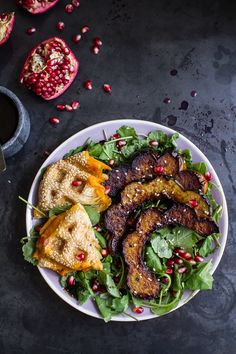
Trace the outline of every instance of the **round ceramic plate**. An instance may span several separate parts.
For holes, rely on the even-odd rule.
[[[108,137],[111,136],[117,129],[123,125],[127,125],[133,127],[139,133],[146,134],[154,130],[161,130],[165,133],[171,135],[177,132],[176,131],[155,123],[137,120],[115,120],[96,124],[77,133],[60,145],[47,159],[40,168],[32,184],[28,199],[29,202],[35,205],[37,204],[37,195],[42,167],[43,168],[59,160],[70,150],[84,144],[86,140],[90,138],[95,141],[99,141],[104,139],[104,129]],[[189,149],[192,151],[193,161],[197,162],[201,161],[205,162],[212,174],[213,178],[213,182],[219,186],[219,190],[215,190],[213,195],[217,202],[223,205],[223,214],[220,221],[219,226],[222,236],[220,241],[222,246],[216,250],[211,257],[213,265],[211,272],[213,274],[217,267],[223,254],[226,242],[228,229],[228,215],[226,201],[221,184],[213,167],[203,153],[190,141],[180,133],[179,139],[177,141],[179,149]],[[39,271],[47,283],[58,296],[76,309],[84,313],[97,318],[101,318],[99,313],[94,304],[93,300],[89,300],[82,306],[64,290],[60,285],[58,279],[58,275],[54,272],[48,269],[39,267]],[[178,305],[174,310],[187,303],[198,291],[186,291]],[[26,216],[27,234],[35,223],[33,218],[31,209],[27,206]],[[158,317],[150,312],[150,310],[145,308],[144,312],[138,316],[138,320],[146,320]],[[133,319],[124,314],[118,314],[111,319],[114,321],[134,321]],[[130,308],[128,312],[132,313]]]

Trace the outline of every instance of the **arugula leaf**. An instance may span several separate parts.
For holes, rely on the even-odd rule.
[[[79,272],[76,277],[76,281],[78,281],[79,285],[77,289],[77,295],[79,303],[82,304],[87,301],[90,297],[94,295],[94,294],[90,286],[90,280],[94,278],[96,274],[94,270],[91,270],[87,272]]]
[[[94,157],[95,158],[100,158],[100,156],[103,150],[103,145],[99,143],[95,143],[97,144],[90,145],[90,147],[88,149],[90,156]]]
[[[129,295],[127,294],[120,298],[116,298],[112,300],[112,302],[111,307],[114,312],[112,313],[121,313],[125,311],[128,307],[129,303]]]
[[[207,236],[204,240],[200,248],[199,249],[199,254],[203,257],[207,257],[212,253],[214,252],[215,248],[213,242],[221,236],[221,234],[214,234]]]
[[[76,154],[81,152],[87,149],[88,144],[85,144],[85,145],[77,147],[78,148],[72,149],[67,153],[63,156],[63,159],[65,159]]]
[[[205,290],[212,289],[213,279],[212,275],[210,274],[210,270],[212,267],[212,263],[210,260],[209,262],[201,264],[198,265],[196,269],[192,271],[190,275],[185,282],[185,287],[186,289],[195,290]]]
[[[84,207],[89,217],[92,224],[92,226],[94,226],[98,224],[100,220],[100,214],[96,209],[95,207],[87,205],[84,205]]]
[[[138,307],[142,305],[143,301],[141,298],[136,298],[138,297],[133,296],[133,294],[131,294],[131,298],[133,303],[135,307]]]
[[[151,241],[150,239],[151,245],[155,253],[161,258],[170,258],[172,255],[172,250],[170,249],[168,244],[165,239],[161,238],[159,234],[158,233],[154,233],[151,237]]]
[[[178,151],[178,153],[184,160],[186,164],[187,169],[191,169],[192,167],[192,154],[191,150],[187,149],[183,150],[183,152],[180,148]]]
[[[136,132],[134,128],[124,125],[125,126],[120,127],[116,132],[118,134],[122,137],[132,136],[134,139],[138,139],[137,133]]]
[[[181,226],[176,226],[172,228],[174,229],[170,232],[166,235],[166,239],[174,249],[176,247],[181,247],[184,249],[191,251],[193,246],[202,238],[198,234],[191,230]]]
[[[107,322],[111,320],[112,315],[112,311],[110,307],[108,305],[107,307],[107,303],[106,299],[100,297],[102,296],[99,295],[95,297],[95,301],[102,316],[105,322]]]
[[[172,298],[170,302],[166,303],[154,304],[153,305],[151,308],[151,312],[152,312],[155,314],[160,316],[170,312],[172,310],[177,306],[180,300],[182,295],[182,291],[178,291],[176,295],[176,297]]]
[[[223,206],[222,205],[218,205],[213,211],[212,215],[212,219],[217,223],[218,223],[220,218],[221,218],[223,210]]]
[[[205,163],[203,162],[198,162],[200,163],[196,163],[192,164],[191,168],[195,171],[199,173],[204,175],[206,173],[207,169],[207,167]]]
[[[113,296],[114,297],[120,298],[121,296],[119,291],[111,276],[105,272],[101,271],[99,271],[98,274],[98,280],[101,284],[105,286],[109,294]]]
[[[222,205],[219,205],[213,197],[212,194],[212,190],[215,186],[216,189],[217,187],[214,183],[210,182],[208,184],[208,189],[206,195],[206,196],[209,201],[211,205],[213,210],[212,215],[212,219],[217,223],[218,223],[220,218],[222,215],[223,209]]]
[[[50,209],[48,214],[49,218],[55,215],[58,215],[70,209],[72,205],[70,204],[63,204],[65,205],[56,206],[51,209]]]
[[[145,260],[148,267],[156,273],[160,273],[164,270],[163,269],[160,259],[154,251],[152,247],[151,246],[147,246],[145,252]]]
[[[35,229],[33,226],[32,229],[31,229],[28,237],[25,237],[21,239],[21,243],[23,244],[22,249],[23,255],[25,260],[33,264],[33,265],[37,265],[38,263],[38,261],[34,258],[33,257],[36,247],[36,243],[40,235]]]
[[[95,236],[98,240],[100,245],[102,248],[106,248],[107,246],[107,241],[103,235],[96,230],[94,229]]]

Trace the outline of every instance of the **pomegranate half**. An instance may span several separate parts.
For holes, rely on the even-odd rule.
[[[18,0],[18,3],[26,10],[32,14],[39,14],[47,11],[57,4],[56,3],[60,0]]]
[[[0,15],[0,45],[4,44],[7,40],[8,40],[13,28],[15,17],[14,11],[10,13],[4,13]]]
[[[30,53],[25,62],[20,75],[20,82],[24,84],[28,88],[46,100],[51,100],[59,96],[66,91],[76,77],[79,67],[79,63],[72,52],[64,41],[57,37],[53,37],[44,41],[35,47]]]

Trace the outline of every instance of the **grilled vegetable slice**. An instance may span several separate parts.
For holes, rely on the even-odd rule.
[[[134,296],[147,299],[158,297],[160,286],[158,280],[148,267],[143,263],[142,255],[145,244],[153,232],[157,229],[159,229],[171,224],[179,224],[192,230],[203,236],[207,236],[215,232],[218,232],[218,228],[214,222],[208,219],[199,219],[190,207],[179,204],[174,206],[163,214],[155,208],[151,208],[143,212],[140,217],[137,224],[136,229],[133,233],[127,235],[123,242],[123,252],[126,264],[128,265],[127,283]]]
[[[205,194],[207,192],[208,186],[208,182],[204,176],[193,171],[189,170],[184,170],[186,171],[181,171],[174,177],[176,182],[185,190],[200,191]]]

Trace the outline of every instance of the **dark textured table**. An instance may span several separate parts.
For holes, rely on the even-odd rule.
[[[17,8],[13,0],[0,0],[0,12],[16,9],[16,22],[13,34],[8,43],[0,49],[0,84],[12,89],[24,103],[31,116],[32,128],[29,140],[21,152],[7,161],[7,171],[0,176],[0,215],[1,219],[0,260],[1,277],[0,296],[0,354],[36,353],[57,354],[61,353],[76,354],[106,353],[149,354],[157,353],[170,354],[174,353],[211,354],[236,353],[236,312],[235,303],[236,257],[234,233],[236,229],[236,189],[234,184],[236,169],[235,147],[236,143],[235,127],[236,107],[236,28],[235,23],[236,5],[226,1],[148,0],[99,0],[81,0],[81,7],[69,15],[64,12],[66,1],[62,0],[53,10],[38,16],[31,16]],[[193,141],[209,158],[221,179],[228,202],[230,221],[228,240],[224,256],[216,272],[213,292],[202,291],[189,303],[177,311],[161,318],[139,323],[105,323],[82,314],[64,303],[45,283],[37,270],[23,261],[19,241],[25,234],[25,206],[17,200],[18,194],[26,197],[35,174],[46,157],[44,151],[51,151],[67,138],[78,131],[95,123],[119,118],[134,118],[151,121],[171,126]],[[54,26],[61,18],[66,24],[66,29],[62,34],[74,50],[81,63],[79,75],[74,83],[62,97],[52,102],[44,102],[19,84],[18,76],[26,54],[35,44],[48,37],[59,34]],[[60,113],[61,123],[54,128],[47,120],[56,113],[55,103],[63,101],[69,102],[77,97],[81,104],[81,109],[72,113]],[[87,24],[92,28],[78,45],[72,44],[71,36],[79,32],[81,26]],[[90,51],[92,38],[100,35],[104,43],[99,55],[95,56]],[[82,83],[89,78],[95,84],[92,91],[83,90]],[[113,91],[111,95],[105,94],[101,87],[104,82],[111,83]],[[38,30],[33,36],[27,36],[24,29],[34,25]],[[187,111],[178,109],[184,99],[190,104]],[[190,97],[191,90],[197,90],[198,96]],[[179,71],[176,76],[169,75],[172,69]],[[172,101],[168,104],[163,103],[165,96]]]

